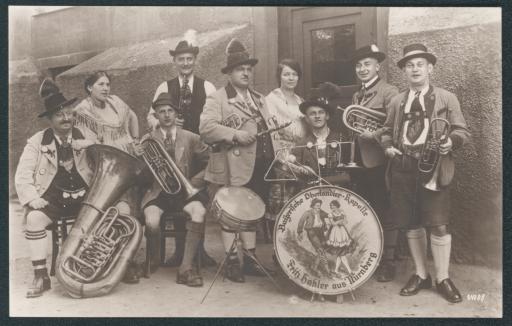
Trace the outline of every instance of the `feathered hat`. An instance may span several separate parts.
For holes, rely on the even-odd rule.
[[[312,89],[307,100],[303,102],[299,105],[299,109],[305,116],[307,111],[311,107],[315,106],[323,108],[323,109],[332,116],[334,108],[329,102],[324,93],[321,89]]]
[[[256,65],[259,59],[251,58],[248,52],[244,46],[241,42],[234,38],[228,43],[226,50],[227,59],[227,63],[225,67],[221,69],[221,73],[225,74],[231,71],[234,67],[245,64],[249,64],[252,66]]]
[[[39,90],[39,94],[43,100],[45,108],[45,112],[39,114],[39,117],[50,116],[61,109],[75,102],[77,99],[76,97],[71,99],[66,99],[57,86],[54,82],[49,79],[45,79],[42,83]]]
[[[354,64],[358,61],[365,58],[375,58],[379,63],[386,59],[386,55],[382,52],[380,52],[378,48],[375,44],[370,44],[372,45],[367,45],[360,48],[356,50],[355,51],[352,56],[351,60]]]
[[[175,56],[184,53],[191,53],[195,55],[199,54],[199,49],[197,41],[197,31],[193,30],[187,30],[184,35],[182,40],[178,43],[174,51],[173,50],[169,50],[170,55],[174,57]]]

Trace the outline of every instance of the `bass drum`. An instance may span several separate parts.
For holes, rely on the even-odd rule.
[[[303,190],[286,203],[276,219],[274,231],[274,249],[279,263],[285,274],[294,282],[301,287],[311,292],[326,295],[337,295],[355,290],[369,279],[379,264],[383,248],[383,238],[382,229],[376,214],[369,204],[360,196],[348,189],[332,186],[317,186]]]

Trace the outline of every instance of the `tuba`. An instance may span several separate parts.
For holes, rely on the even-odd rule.
[[[164,192],[171,194],[176,194],[183,190],[187,194],[186,198],[189,199],[193,197],[202,190],[194,187],[192,185],[185,176],[165,149],[165,148],[161,141],[152,137],[151,136],[141,142],[143,150],[142,156],[147,165]]]
[[[449,185],[454,175],[454,165],[453,161],[445,155],[440,155],[439,150],[440,144],[446,141],[450,131],[450,124],[446,119],[438,118],[434,118],[430,123],[426,141],[422,149],[420,158],[418,162],[418,169],[425,177],[426,181],[423,182],[423,186],[427,189],[433,191],[440,191],[442,187]]]
[[[95,167],[95,173],[87,196],[83,203],[76,220],[67,238],[62,247],[57,264],[56,276],[70,296],[77,298],[101,296],[110,292],[121,280],[130,261],[134,256],[142,238],[142,227],[134,217],[121,215],[113,205],[130,186],[135,182],[136,178],[143,168],[143,163],[134,157],[116,148],[105,145],[95,144],[87,148],[88,155],[94,157]]]
[[[342,117],[344,125],[351,130],[359,134],[365,131],[369,131],[372,132],[382,127],[384,124],[386,118],[386,114],[375,110],[358,105],[351,105],[343,110],[343,115]]]

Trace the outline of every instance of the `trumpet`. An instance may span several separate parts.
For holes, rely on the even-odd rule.
[[[385,113],[358,105],[351,105],[343,110],[343,115],[342,117],[344,125],[349,129],[359,134],[365,131],[373,132],[383,126],[386,118],[386,114]]]
[[[453,176],[453,167],[445,157],[446,156],[439,153],[439,146],[446,141],[450,131],[450,123],[445,119],[439,118],[435,118],[431,120],[426,142],[425,143],[422,149],[420,158],[418,162],[418,168],[421,173],[427,176],[427,181],[422,184],[427,189],[433,191],[439,191],[441,190],[440,186],[445,186],[450,183]],[[440,167],[444,165],[444,170]],[[442,164],[445,160],[446,164]]]
[[[164,145],[159,140],[152,137],[149,137],[141,142],[143,149],[142,157],[164,192],[168,194],[176,194],[183,190],[185,191],[188,199],[196,195],[201,189],[194,188],[165,149]]]

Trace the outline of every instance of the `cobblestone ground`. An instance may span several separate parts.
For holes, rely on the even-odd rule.
[[[203,304],[200,303],[214,277],[216,268],[204,269],[202,273],[206,285],[201,288],[192,288],[175,284],[176,268],[161,268],[148,279],[141,279],[140,284],[130,285],[121,283],[109,294],[103,297],[86,299],[71,299],[56,279],[52,277],[52,289],[39,298],[25,299],[25,292],[32,279],[32,274],[27,245],[22,232],[22,211],[18,203],[12,201],[10,208],[10,316],[93,317],[236,317],[444,317],[502,317],[502,272],[479,266],[455,265],[451,266],[451,277],[462,292],[465,301],[458,304],[449,304],[437,294],[434,289],[422,291],[414,297],[400,297],[398,292],[412,272],[413,265],[411,260],[403,260],[397,265],[398,274],[395,282],[379,283],[372,279],[354,291],[355,300],[346,294],[344,303],[338,304],[329,296],[325,302],[310,302],[310,295],[290,282],[285,275],[279,273],[276,277],[281,289],[277,290],[267,278],[247,277],[245,284],[237,284],[218,278]],[[218,226],[211,220],[207,225],[207,250],[219,263],[223,257]],[[266,266],[273,266],[271,256],[273,248],[271,244],[258,245],[258,255]],[[144,261],[144,241],[135,258],[139,262]],[[172,252],[172,244],[168,244],[168,252]],[[263,239],[258,239],[259,243],[264,243]]]

